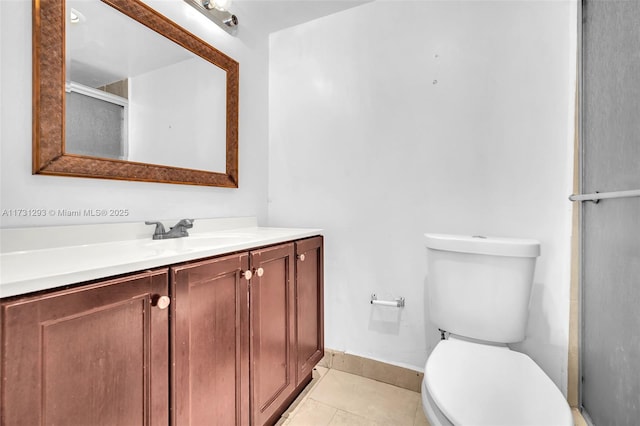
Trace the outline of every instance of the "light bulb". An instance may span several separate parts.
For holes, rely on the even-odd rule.
[[[225,11],[229,8],[231,4],[231,0],[202,0],[202,4],[205,8],[210,10],[214,8],[218,10]]]
[[[69,11],[70,22],[73,24],[81,23],[86,21],[86,19],[83,14],[78,11],[75,9],[71,8],[70,13]]]
[[[228,10],[231,4],[232,0],[213,0],[214,6],[216,9],[224,11]]]

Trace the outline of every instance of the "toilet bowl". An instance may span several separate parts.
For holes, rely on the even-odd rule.
[[[527,309],[536,258],[540,252],[539,242],[532,240],[474,237],[434,234],[425,234],[428,253],[428,271],[429,317],[436,326],[451,333],[448,339],[439,342],[427,359],[421,393],[424,413],[432,426],[464,425],[483,426],[572,426],[573,422],[570,409],[563,395],[553,382],[533,360],[524,354],[509,349],[507,344],[523,340],[526,326]]]

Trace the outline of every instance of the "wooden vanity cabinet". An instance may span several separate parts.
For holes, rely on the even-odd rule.
[[[173,362],[172,377],[172,424],[181,426],[188,425],[249,425],[249,339],[248,282],[242,274],[250,268],[248,252],[184,265],[171,268],[172,280],[172,358]]]
[[[0,301],[1,387],[0,426],[23,424],[194,426],[205,425],[272,425],[311,378],[311,371],[323,355],[323,238],[319,236],[129,275],[74,287]]]
[[[2,321],[2,356],[1,367],[2,379],[0,424],[7,425],[166,425],[168,417],[168,347],[168,282],[166,269],[141,273],[58,291],[3,301],[0,305]]]
[[[250,252],[251,266],[254,272],[250,285],[251,373],[251,410],[252,425],[273,424],[281,414],[283,406],[289,401],[296,388],[295,349],[295,336],[294,243],[289,243]]]
[[[275,423],[299,390],[311,379],[311,370],[323,356],[322,291],[322,236],[217,258],[171,267],[173,367],[172,376],[172,424],[177,425],[262,425]]]
[[[295,243],[296,257],[296,278],[295,282],[296,316],[296,361],[297,375],[296,386],[301,386],[310,381],[313,368],[317,365],[324,355],[324,328],[323,315],[324,311],[323,278],[323,236],[319,236],[311,238],[300,240]]]

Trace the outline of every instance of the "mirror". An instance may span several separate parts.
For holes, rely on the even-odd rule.
[[[190,33],[138,0],[34,0],[33,45],[33,112],[33,173],[229,187],[238,187],[238,63]]]

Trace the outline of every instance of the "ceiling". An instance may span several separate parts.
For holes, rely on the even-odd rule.
[[[269,33],[316,19],[367,3],[374,0],[234,0],[229,10],[238,16],[240,32],[244,26],[251,28],[259,28],[263,31]]]
[[[94,88],[161,68],[196,56],[141,25],[127,25],[129,19],[100,1],[90,0],[67,0],[67,7],[80,13],[81,22],[72,25],[67,15],[68,36],[67,41],[67,79]],[[229,9],[239,18],[238,36],[242,37],[243,30],[253,33],[267,34],[361,5],[373,0],[235,0]],[[180,0],[170,0],[178,4],[185,4]]]
[[[99,1],[67,0],[67,8],[80,16],[79,23],[72,23],[67,15],[67,33],[66,41],[67,79],[93,88],[138,75],[189,59],[198,57],[169,40],[141,25],[131,25],[131,20],[111,7]]]

